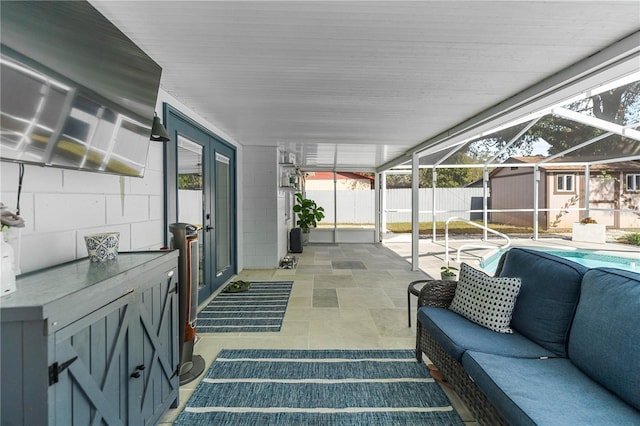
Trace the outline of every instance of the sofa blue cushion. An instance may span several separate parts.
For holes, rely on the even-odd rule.
[[[531,341],[518,333],[506,334],[493,331],[472,322],[454,312],[444,308],[428,307],[421,307],[418,312],[418,320],[428,332],[443,348],[450,357],[460,362],[463,354],[467,350],[473,350],[509,356],[526,357],[544,357],[555,356],[552,352]]]
[[[611,268],[599,268],[591,270],[584,275],[580,299],[571,330],[569,345],[569,357],[578,367],[634,407],[640,410],[640,274]]]
[[[528,249],[512,248],[506,254],[503,267],[500,273],[500,277],[521,277],[521,287],[511,319],[511,328],[558,355],[566,358],[566,347],[570,324],[577,304],[582,277],[588,269],[581,265],[559,257],[538,251]]]
[[[462,363],[465,370],[510,425],[625,425],[640,424],[640,413],[591,379],[566,358],[532,359],[506,357],[469,351],[463,355]]]

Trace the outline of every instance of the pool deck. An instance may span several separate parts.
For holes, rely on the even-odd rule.
[[[534,240],[530,237],[511,237],[511,247],[542,248],[559,250],[584,249],[595,250],[601,254],[637,259],[640,266],[640,247],[615,242],[615,234],[609,233],[606,243],[588,243],[571,241],[571,234],[546,237]],[[505,243],[504,239],[491,238],[487,241],[482,241],[479,236],[475,238],[451,238],[449,242],[449,249],[450,265],[458,267],[460,262],[456,262],[456,251],[460,246],[471,244],[490,246],[486,248],[467,248],[462,250],[459,260],[480,269],[480,261],[496,253]],[[446,265],[445,254],[445,245],[444,236],[434,241],[430,238],[421,238],[419,242],[419,268],[433,278],[440,278],[440,267]],[[411,263],[411,234],[386,234],[383,239],[383,244]]]

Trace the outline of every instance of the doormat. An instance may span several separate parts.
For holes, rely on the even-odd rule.
[[[430,375],[425,364],[416,362],[414,351],[406,350],[222,350],[214,361],[175,422],[177,426],[224,425],[356,425],[464,425],[443,391]]]
[[[198,333],[231,332],[275,332],[280,331],[291,291],[293,281],[263,282],[256,282],[252,281],[249,290],[235,293],[223,292],[217,296],[198,314],[196,327]]]

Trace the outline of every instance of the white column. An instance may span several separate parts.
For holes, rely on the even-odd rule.
[[[383,195],[382,197],[381,192],[381,173],[374,173],[374,212],[375,210],[374,219],[374,241],[379,242],[382,240],[381,235],[381,223],[382,215],[381,208]]]
[[[539,240],[538,232],[539,222],[538,218],[539,208],[539,193],[540,171],[538,165],[534,165],[534,183],[533,181],[534,188],[533,195],[534,199],[533,202],[534,206],[533,229],[533,240]]]
[[[419,270],[419,158],[415,152],[412,157],[412,270],[415,271]]]
[[[584,182],[585,180],[584,193],[585,217],[590,217],[590,165],[586,163],[585,170],[585,175]],[[575,186],[576,182],[574,182]]]
[[[432,242],[436,242],[437,231],[436,222],[436,198],[437,174],[437,170],[435,165],[432,170]]]
[[[483,171],[483,223],[484,227],[483,232],[483,240],[487,241],[488,237],[487,233],[488,221],[488,195],[489,197],[488,191],[489,173],[488,168],[485,167]]]

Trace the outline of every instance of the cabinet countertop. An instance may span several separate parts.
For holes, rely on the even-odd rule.
[[[16,279],[16,291],[0,299],[1,321],[32,320],[48,318],[52,311],[71,309],[77,312],[83,310],[81,306],[74,306],[74,300],[81,298],[86,301],[88,294],[93,301],[90,305],[103,304],[134,291],[130,284],[132,276],[155,267],[167,261],[178,257],[178,250],[166,251],[120,252],[114,261],[91,263],[87,257],[20,275]]]

